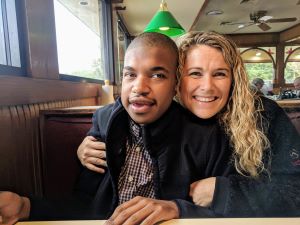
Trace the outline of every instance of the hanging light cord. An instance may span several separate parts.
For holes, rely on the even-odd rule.
[[[167,6],[167,2],[166,4],[165,0],[162,0],[160,6],[160,11],[168,11]]]

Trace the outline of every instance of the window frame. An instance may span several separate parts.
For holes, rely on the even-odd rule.
[[[7,2],[12,1],[10,0],[0,0],[0,3],[2,6],[1,16],[3,16],[3,24],[5,47],[5,52],[7,61],[7,65],[0,64],[0,76],[3,75],[25,76],[26,76],[25,44],[25,37],[23,28],[24,24],[20,21],[23,21],[24,17],[24,13],[23,8],[24,8],[23,1],[15,1],[15,6],[16,22],[19,47],[20,67],[13,66],[11,60],[10,42],[8,32],[9,34],[9,28],[7,18],[7,10],[6,6]]]
[[[113,63],[113,46],[110,42],[111,39],[112,41],[112,33],[111,35],[112,30],[111,15],[112,17],[111,8],[111,4],[110,0],[98,0],[99,6],[100,4],[102,9],[102,13],[100,16],[99,20],[100,26],[103,26],[103,37],[102,46],[104,46],[104,54],[103,52],[104,59],[104,80],[103,80],[94,79],[85,77],[75,76],[71,74],[65,74],[59,73],[59,76],[60,80],[66,81],[90,83],[96,83],[103,84],[106,79],[110,80],[110,82],[114,82],[114,70],[111,70],[110,65],[112,61]],[[109,74],[112,76],[107,77],[107,74]]]

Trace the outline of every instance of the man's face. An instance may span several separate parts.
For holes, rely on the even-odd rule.
[[[175,94],[176,76],[176,57],[172,51],[166,48],[160,47],[148,47],[138,46],[127,51],[125,57],[122,82],[121,99],[123,105],[130,116],[136,123],[143,124],[148,124],[153,122],[162,116],[162,115],[169,107]]]
[[[256,87],[259,89],[257,90],[261,90],[264,85],[264,83],[260,83],[256,84]]]

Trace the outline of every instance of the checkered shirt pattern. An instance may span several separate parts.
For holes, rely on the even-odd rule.
[[[153,177],[153,164],[150,156],[147,150],[145,149],[141,133],[142,133],[142,128],[137,124],[130,120],[130,136],[127,141],[126,148],[126,155],[125,162],[121,170],[119,178],[118,183],[119,205],[131,199],[136,196],[140,196],[152,198],[155,198],[154,186]]]

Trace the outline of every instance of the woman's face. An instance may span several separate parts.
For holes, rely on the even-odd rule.
[[[181,81],[179,89],[182,102],[188,110],[189,110],[198,117],[205,119],[212,117],[222,110],[222,109],[226,104],[229,97],[229,94],[232,81],[232,76],[230,67],[225,62],[222,53],[217,49],[204,45],[196,45],[187,52],[186,61],[182,73]]]

